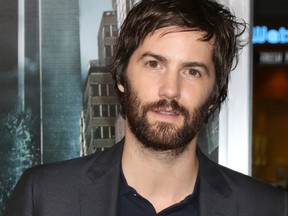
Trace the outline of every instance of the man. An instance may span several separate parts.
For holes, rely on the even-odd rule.
[[[197,134],[201,126],[214,111],[219,109],[226,97],[229,74],[237,60],[239,50],[242,46],[239,38],[245,29],[245,23],[237,22],[234,16],[225,8],[212,0],[144,0],[132,9],[123,25],[117,44],[117,50],[111,66],[121,107],[121,113],[126,120],[125,138],[109,150],[102,153],[69,161],[35,167],[26,171],[18,183],[6,209],[6,216],[49,216],[77,215],[88,216],[135,216],[154,215],[187,216],[288,216],[287,194],[275,188],[223,167],[207,159],[197,147]]]

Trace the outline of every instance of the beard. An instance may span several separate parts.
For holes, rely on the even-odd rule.
[[[185,151],[191,142],[196,136],[200,128],[203,124],[207,117],[208,104],[211,101],[207,99],[203,105],[193,110],[193,114],[189,113],[188,109],[181,105],[175,100],[168,100],[164,99],[154,102],[143,104],[138,95],[132,88],[128,80],[125,83],[124,103],[126,118],[129,124],[129,129],[136,138],[145,148],[155,152],[162,152],[169,153],[175,156],[179,155]],[[179,127],[172,123],[162,122],[148,123],[147,114],[150,111],[163,109],[164,108],[168,108],[178,115],[183,116],[183,125]]]

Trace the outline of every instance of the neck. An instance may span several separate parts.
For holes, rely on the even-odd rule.
[[[180,154],[173,154],[170,152],[155,152],[144,147],[134,136],[130,131],[126,131],[125,141],[122,159],[122,166],[124,174],[128,184],[135,189],[142,196],[151,202],[157,212],[158,212],[167,207],[180,201],[193,192],[198,170],[198,160],[196,154],[196,139],[192,140],[186,150]]]

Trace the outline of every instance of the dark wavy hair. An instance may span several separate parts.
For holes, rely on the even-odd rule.
[[[211,99],[212,107],[208,114],[212,114],[215,110],[220,109],[222,103],[227,97],[228,84],[230,72],[235,68],[238,62],[239,52],[245,44],[239,37],[245,32],[247,26],[244,20],[238,21],[234,15],[227,8],[213,0],[142,0],[140,3],[136,4],[128,14],[121,28],[119,36],[117,40],[116,49],[111,62],[111,69],[113,78],[115,81],[115,86],[121,108],[120,114],[125,118],[124,95],[117,87],[117,83],[125,86],[126,78],[126,70],[131,56],[134,52],[143,42],[147,35],[158,29],[169,26],[177,26],[194,31],[200,31],[204,32],[203,41],[214,41],[213,60],[215,66],[216,78],[216,82]]]

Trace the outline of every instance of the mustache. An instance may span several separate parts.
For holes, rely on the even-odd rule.
[[[158,101],[149,103],[144,105],[143,108],[143,113],[145,114],[149,111],[153,110],[157,110],[167,108],[171,108],[174,113],[180,114],[184,116],[189,116],[189,112],[185,107],[180,104],[175,100],[167,100],[163,99]]]

